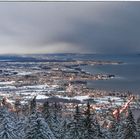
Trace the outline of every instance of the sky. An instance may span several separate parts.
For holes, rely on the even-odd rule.
[[[129,2],[123,1],[125,2],[0,2],[0,54],[17,53],[70,53],[100,53],[109,54],[140,53],[140,2]]]

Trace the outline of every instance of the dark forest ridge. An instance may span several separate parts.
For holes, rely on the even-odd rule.
[[[76,54],[72,53],[56,53],[52,54],[30,54],[18,55],[20,54],[12,55],[4,54],[6,55],[0,55],[0,61],[3,62],[1,61],[6,62],[4,61],[9,62],[14,62],[12,61],[17,62],[72,62],[77,60],[78,57],[78,60],[86,61],[82,59],[85,57],[87,57],[89,58],[85,60],[91,61],[90,60],[90,57],[92,62],[93,60],[94,56],[99,56],[97,55],[101,56],[98,54],[78,54],[74,53]],[[100,55],[103,56],[105,55]],[[100,60],[95,60],[98,61]],[[92,56],[93,58],[91,58]],[[103,59],[102,61],[104,61]],[[108,61],[110,61],[109,59]]]

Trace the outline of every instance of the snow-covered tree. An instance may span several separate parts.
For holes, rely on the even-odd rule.
[[[95,137],[94,138],[100,139],[104,139],[105,138],[105,134],[103,133],[99,123],[98,122],[96,118],[95,118],[94,122],[95,130]]]
[[[36,95],[33,99],[32,101],[31,99],[30,106],[30,112],[31,114],[35,112],[36,112]]]
[[[85,113],[85,117],[83,122],[84,126],[84,131],[83,135],[84,133],[84,138],[87,139],[92,139],[96,138],[96,131],[94,123],[93,116],[91,113],[90,106],[89,102],[87,105],[87,109]]]
[[[0,109],[0,139],[14,139],[18,138],[18,136],[16,132],[16,126],[14,121],[11,115],[6,108],[5,109],[4,107]]]
[[[69,133],[67,134],[68,136],[68,138],[73,139],[79,139],[83,138],[84,127],[83,124],[83,118],[81,112],[80,113],[79,108],[77,104],[76,109],[74,116],[72,120],[68,125],[69,125],[69,131],[68,129]]]
[[[49,102],[45,102],[43,105],[43,112],[42,110],[43,115],[46,120],[49,118],[50,113],[50,109]]]
[[[140,140],[140,116],[137,120],[137,135]]]
[[[62,120],[62,119],[59,114],[59,110],[57,104],[56,103],[51,106],[49,108],[47,112],[49,112],[49,113],[46,117],[46,122],[48,123],[49,127],[53,133],[56,138],[61,138],[62,122],[61,124]]]
[[[69,131],[68,126],[68,125],[70,121],[66,118],[64,118],[61,122],[61,127],[60,131],[61,137],[59,138],[64,139],[70,138],[68,136]]]
[[[19,114],[19,113],[21,110],[21,103],[19,99],[16,99],[15,103],[14,104],[15,111],[17,114],[18,116]]]
[[[102,128],[102,131],[104,139],[109,139],[110,138],[109,134],[110,136],[109,130],[106,128]]]
[[[124,132],[122,131],[123,127],[122,128],[123,124],[120,124],[123,123],[123,122],[120,123],[120,121],[121,120],[116,120],[115,117],[112,123],[111,128],[109,130],[109,138],[114,139],[116,139],[121,138],[121,134]]]
[[[27,126],[25,128],[25,132],[26,134],[25,138],[30,139],[51,139],[55,138],[53,134],[48,125],[44,119],[41,115],[42,114],[38,113],[35,112],[33,113],[29,116]]]
[[[22,117],[18,118],[18,120],[16,122],[16,132],[18,136],[18,138],[25,138],[25,128],[28,122],[27,119],[27,117]]]
[[[127,139],[136,139],[137,137],[137,133],[136,124],[132,113],[129,107],[128,112],[128,114],[125,121],[124,133],[124,137],[122,138]]]

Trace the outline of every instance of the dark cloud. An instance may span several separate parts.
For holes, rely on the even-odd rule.
[[[140,52],[140,27],[139,29],[140,21],[140,2],[58,2],[31,3],[0,3],[0,10],[1,8],[0,17],[0,53],[23,53],[58,52],[67,52],[96,53],[121,53]]]

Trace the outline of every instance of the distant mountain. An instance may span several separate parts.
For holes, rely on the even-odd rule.
[[[38,55],[0,55],[0,62],[66,62],[70,61],[68,62],[74,61],[73,59],[68,57],[64,55],[63,56],[63,57],[58,56],[57,54],[53,54],[53,56],[45,55],[41,55],[42,54]]]

